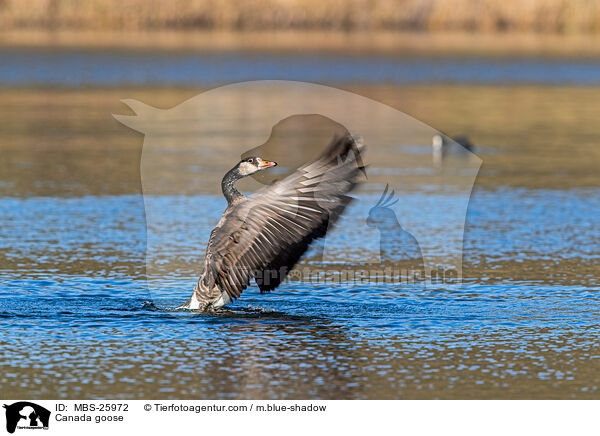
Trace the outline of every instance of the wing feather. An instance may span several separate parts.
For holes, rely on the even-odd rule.
[[[336,138],[320,158],[301,167],[286,178],[260,190],[248,198],[233,205],[226,211],[222,220],[211,234],[205,261],[205,280],[216,285],[233,299],[238,298],[249,284],[251,277],[255,279],[261,291],[268,291],[277,287],[305,252],[312,241],[325,235],[329,226],[334,223],[351,200],[347,194],[354,188],[364,167],[360,156],[363,146],[355,137],[347,135]]]

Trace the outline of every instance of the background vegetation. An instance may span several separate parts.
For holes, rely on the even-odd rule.
[[[292,29],[346,30],[459,31],[503,32],[512,31],[550,33],[594,33],[600,31],[600,0],[354,0],[125,0],[0,0],[0,29],[86,29],[109,30],[193,29],[260,30]]]

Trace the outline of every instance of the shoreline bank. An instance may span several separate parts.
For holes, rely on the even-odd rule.
[[[600,35],[568,35],[521,33],[416,32],[395,32],[387,31],[365,32],[319,31],[315,30],[303,31],[139,31],[133,32],[111,31],[54,31],[8,30],[0,32],[0,48],[53,48],[103,50],[146,50],[222,52],[232,51],[263,52],[325,52],[365,54],[370,53],[397,55],[413,54],[444,55],[474,54],[496,56],[509,55],[527,56],[600,57]]]

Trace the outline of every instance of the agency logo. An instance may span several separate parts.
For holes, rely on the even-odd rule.
[[[230,84],[206,91],[169,109],[158,109],[134,100],[122,100],[136,115],[114,115],[118,121],[145,135],[140,166],[146,216],[146,271],[152,299],[188,298],[181,292],[184,282],[191,289],[200,276],[210,235],[222,216],[226,200],[223,185],[234,196],[232,179],[240,180],[236,189],[253,195],[280,182],[299,183],[296,195],[272,191],[252,216],[235,216],[247,229],[219,239],[224,245],[228,236],[236,245],[241,234],[245,241],[269,240],[271,248],[250,255],[251,259],[235,254],[219,267],[222,276],[241,284],[253,279],[261,290],[281,281],[281,276],[316,287],[339,283],[364,289],[373,284],[393,290],[402,286],[417,291],[441,285],[459,287],[462,279],[463,236],[469,201],[481,160],[473,152],[474,146],[466,141],[458,142],[404,113],[384,104],[344,90],[310,83],[286,81],[256,81]],[[320,157],[337,139],[348,137],[361,137],[366,149],[359,155],[366,172],[350,195],[353,199],[339,218],[325,222],[322,217],[334,201],[324,193],[341,192],[348,187],[332,170],[316,165],[309,168],[326,172],[311,182],[294,180],[292,175]],[[288,234],[295,238],[322,219],[309,248],[299,243],[287,251],[282,249]],[[265,171],[254,171],[253,167],[241,174],[238,166],[253,156],[278,164]],[[248,223],[259,216],[279,217],[257,234]],[[176,250],[186,255],[173,255],[173,246],[182,246]],[[263,265],[263,260],[274,257],[279,260]],[[235,165],[236,173],[223,181]]]
[[[48,429],[50,416],[51,412],[45,408],[34,403],[22,401],[24,402],[17,402],[10,405],[2,405],[6,410],[6,428],[9,433],[14,433],[16,429],[25,429],[29,430],[42,429]]]

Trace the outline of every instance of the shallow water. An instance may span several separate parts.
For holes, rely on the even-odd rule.
[[[234,305],[217,314],[202,315],[169,310],[189,295],[210,229],[225,205],[216,191],[194,196],[163,195],[158,199],[173,236],[158,254],[163,263],[146,268],[146,220],[139,178],[141,136],[116,123],[109,114],[124,112],[117,100],[133,96],[165,108],[196,94],[196,89],[145,89],[0,91],[2,106],[0,181],[0,355],[1,398],[589,398],[598,398],[600,279],[600,197],[595,124],[600,90],[593,88],[439,86],[425,87],[361,86],[353,90],[385,101],[447,132],[470,132],[478,144],[483,163],[468,209],[464,236],[462,284],[408,285],[373,283],[333,283],[314,285],[292,281],[266,296],[251,286]],[[399,197],[413,210],[434,202],[443,216],[445,205],[438,189],[399,191]],[[380,186],[360,193],[348,215],[351,225],[362,224],[380,193]],[[325,269],[333,267],[336,253],[356,253],[355,237],[338,237]],[[384,153],[423,154],[423,147],[405,143]],[[181,212],[190,207],[202,208],[206,215],[196,220]],[[439,242],[434,233],[421,248],[435,250]],[[313,251],[304,262],[313,266],[319,262]],[[165,273],[158,282],[152,274],[162,265]],[[377,249],[365,242],[365,250]]]

